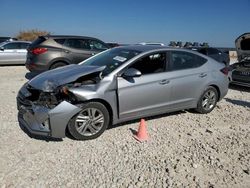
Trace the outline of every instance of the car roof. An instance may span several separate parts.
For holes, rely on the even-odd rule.
[[[126,46],[122,46],[118,47],[115,48],[120,48],[129,50],[133,50],[143,52],[154,50],[167,49],[171,49],[171,47],[164,46],[150,45],[130,45]],[[177,49],[176,47],[175,49]]]
[[[93,37],[85,36],[70,35],[44,35],[46,36],[42,36],[40,37],[51,38],[59,38],[57,39],[62,38],[78,38],[91,39],[95,39],[100,40],[98,39]]]

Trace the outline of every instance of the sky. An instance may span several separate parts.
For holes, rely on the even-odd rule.
[[[246,32],[250,32],[250,0],[153,0],[81,0],[45,0],[41,1],[29,0],[0,0],[0,24],[0,36],[15,36],[21,31],[32,29],[36,29],[48,31],[54,34],[75,35],[79,35],[96,37],[106,42],[115,42],[129,44],[129,43],[150,42],[161,42],[167,44],[172,41],[208,42],[210,46],[225,47],[234,47],[234,40],[240,35]]]

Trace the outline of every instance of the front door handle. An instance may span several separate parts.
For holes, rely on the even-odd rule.
[[[63,51],[66,53],[70,53],[70,51],[66,50]]]
[[[90,54],[93,56],[97,54],[95,53]]]
[[[206,77],[208,75],[206,73],[202,73],[198,76],[201,78]]]
[[[165,79],[163,81],[162,79],[159,83],[159,84],[164,85],[169,83],[170,81]]]

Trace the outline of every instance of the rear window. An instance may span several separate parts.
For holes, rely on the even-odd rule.
[[[27,49],[29,45],[29,43],[20,43],[20,49]]]
[[[241,49],[244,50],[250,50],[250,39],[248,38],[249,39],[245,39],[241,41]]]
[[[65,41],[65,39],[55,39],[53,40],[62,45],[63,45]]]
[[[42,37],[39,37],[35,40],[32,42],[31,46],[36,46],[40,44],[46,40],[46,38],[41,36]]]
[[[204,58],[199,56],[192,53],[181,51],[172,51],[171,54],[171,63],[172,61],[170,68],[172,70],[180,70],[192,68],[196,68],[201,66],[207,62],[208,61]]]

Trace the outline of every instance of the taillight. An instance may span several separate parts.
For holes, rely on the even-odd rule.
[[[30,52],[36,55],[42,54],[48,51],[48,49],[46,48],[35,48],[29,51],[32,51]]]
[[[220,71],[227,76],[229,72],[229,68],[227,67],[224,68],[220,70]]]

